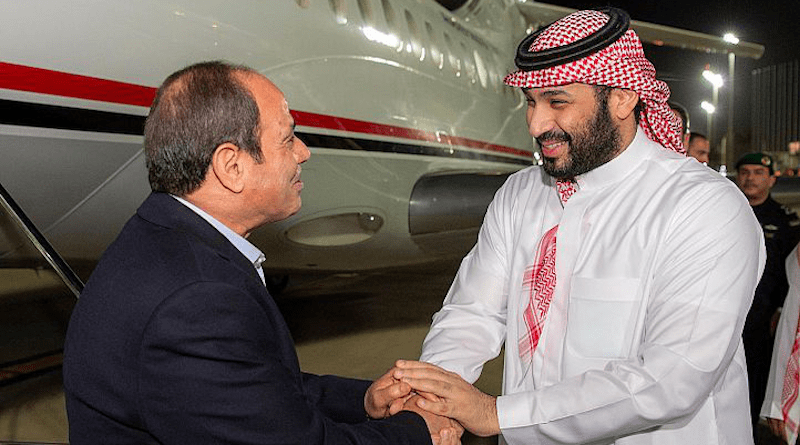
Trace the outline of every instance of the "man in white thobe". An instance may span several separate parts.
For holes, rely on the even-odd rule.
[[[539,142],[545,162],[512,175],[489,207],[475,248],[466,256],[425,341],[420,362],[399,361],[394,375],[429,397],[418,402],[425,409],[454,418],[476,435],[499,435],[508,444],[752,444],[745,363],[741,339],[742,326],[765,262],[763,235],[748,203],[733,183],[683,155],[679,124],[667,105],[668,87],[656,77],[624,12],[609,7],[601,11],[579,11],[526,38],[520,46],[516,63],[521,69],[505,77],[506,84],[521,87],[528,100],[527,118],[530,132]],[[505,346],[503,393],[498,398],[483,393],[469,384],[478,378],[485,362],[497,356]]]
[[[764,401],[760,412],[761,416],[766,418],[772,432],[789,444],[796,444],[800,427],[800,266],[800,246],[796,246],[786,259],[785,267],[789,284],[789,290],[782,307],[780,319],[776,330],[770,370]]]

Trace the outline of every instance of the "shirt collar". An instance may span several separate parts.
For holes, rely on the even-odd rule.
[[[658,144],[648,139],[642,130],[637,127],[637,131],[633,140],[625,150],[612,160],[582,175],[576,176],[576,181],[580,190],[591,188],[600,188],[617,182],[627,176],[649,157],[651,157],[653,146],[658,148]]]
[[[265,255],[254,245],[206,212],[189,202],[175,195],[169,195],[196,213],[214,227],[240,251],[254,267],[257,271],[261,271],[261,265],[265,260]]]

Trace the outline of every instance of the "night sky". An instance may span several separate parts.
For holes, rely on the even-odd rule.
[[[548,0],[544,2],[578,9],[610,5],[619,7],[627,11],[633,19],[686,29],[721,36],[727,32],[733,32],[742,40],[766,46],[764,56],[758,60],[736,57],[735,85],[735,125],[751,126],[748,110],[752,99],[750,90],[751,72],[756,69],[800,59],[800,4],[798,0],[780,1],[719,1],[697,0],[692,1],[680,0],[653,2],[637,0],[597,1],[563,0]],[[668,83],[673,93],[672,98],[685,106],[690,112],[693,130],[706,132],[706,114],[698,106],[702,100],[711,100],[711,88],[700,76],[706,64],[710,64],[713,70],[722,74],[727,79],[728,70],[727,55],[709,54],[645,45],[646,54],[656,67],[659,77]],[[724,85],[719,92],[719,109],[715,117],[715,127],[725,129],[728,91]]]

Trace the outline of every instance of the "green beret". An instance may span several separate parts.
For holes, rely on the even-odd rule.
[[[770,175],[774,175],[774,171],[773,160],[769,155],[759,152],[753,153],[748,153],[744,155],[737,161],[736,166],[737,171],[741,165],[761,165],[769,168]]]

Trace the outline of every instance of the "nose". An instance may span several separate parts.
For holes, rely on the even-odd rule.
[[[536,108],[535,104],[529,104],[526,114],[529,132],[533,137],[537,138],[544,133],[553,129],[554,125],[552,114],[548,112],[547,108],[542,106]]]
[[[295,140],[295,146],[293,149],[297,163],[302,164],[310,158],[310,151],[305,143],[301,139],[296,137]]]

